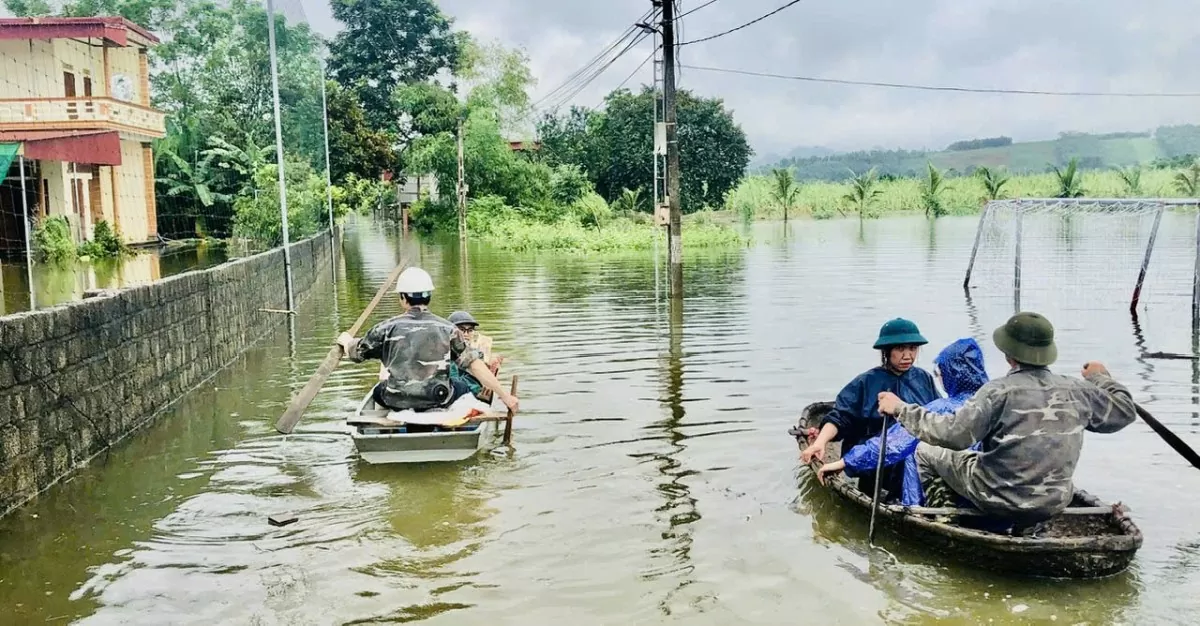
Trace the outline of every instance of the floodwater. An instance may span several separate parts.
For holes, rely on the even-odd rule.
[[[41,309],[80,299],[87,290],[131,287],[195,269],[201,269],[225,262],[231,256],[225,247],[203,243],[197,247],[142,250],[131,256],[116,259],[76,260],[60,263],[34,262],[31,291],[28,268],[23,257],[16,259],[0,259],[0,316],[29,310],[33,308]]]
[[[318,287],[294,321],[167,411],[160,421],[0,523],[0,602],[9,623],[152,624],[358,624],[420,621],[432,624],[652,624],[964,623],[1165,624],[1193,622],[1200,607],[1200,476],[1140,421],[1115,435],[1089,435],[1076,480],[1080,487],[1129,506],[1146,539],[1131,569],[1117,578],[1088,582],[1022,580],[980,572],[880,534],[881,551],[867,548],[865,516],[824,493],[798,464],[796,443],[785,433],[806,403],[830,398],[854,375],[876,363],[870,346],[880,323],[899,314],[914,318],[936,348],[966,334],[981,339],[993,376],[1005,371],[988,335],[1013,311],[1012,256],[1001,221],[987,232],[969,299],[960,288],[977,220],[900,218],[867,222],[833,221],[754,225],[756,243],[749,249],[686,255],[686,300],[670,302],[650,254],[603,257],[512,255],[474,248],[465,259],[452,245],[404,243],[370,222],[349,227],[333,281]],[[436,277],[435,310],[470,309],[509,360],[504,373],[519,373],[522,404],[512,451],[450,466],[371,466],[360,462],[340,422],[361,398],[376,372],[371,364],[340,366],[293,436],[278,436],[271,426],[325,354],[338,329],[350,326],[404,249]],[[1021,307],[1040,310],[1058,324],[1062,371],[1074,374],[1087,359],[1102,359],[1146,407],[1193,445],[1200,445],[1199,372],[1194,361],[1148,359],[1146,352],[1195,352],[1188,305],[1195,249],[1194,216],[1166,216],[1136,322],[1127,307],[1149,224],[1142,220],[1044,219],[1024,223]],[[269,514],[293,511],[300,521],[280,529],[267,524]],[[375,322],[398,310],[390,297]],[[920,356],[928,368],[935,350]]]

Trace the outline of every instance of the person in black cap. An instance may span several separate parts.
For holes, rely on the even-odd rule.
[[[448,317],[448,321],[455,325],[467,340],[468,344],[480,351],[482,358],[493,375],[497,374],[502,357],[492,357],[490,353],[491,339],[477,332],[479,324],[469,312],[460,310],[454,312]],[[469,388],[472,394],[481,399],[486,401],[486,390],[479,380],[469,372],[460,368],[455,364],[451,364],[451,376]]]
[[[1083,380],[1054,374],[1047,368],[1058,359],[1052,324],[1038,313],[1021,312],[993,332],[994,343],[1007,356],[1011,369],[1006,376],[988,382],[954,414],[935,414],[886,392],[879,395],[879,411],[896,417],[901,424],[920,440],[916,454],[923,484],[937,478],[984,513],[1024,532],[1063,511],[1074,498],[1073,476],[1086,431],[1109,433],[1119,431],[1136,419],[1136,406],[1127,388],[1114,380],[1101,362],[1089,362],[1082,369]],[[979,452],[966,449],[977,442],[982,442]]]

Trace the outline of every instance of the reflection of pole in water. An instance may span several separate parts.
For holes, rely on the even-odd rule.
[[[1131,322],[1134,340],[1137,351],[1136,361],[1142,366],[1142,370],[1139,376],[1146,384],[1146,389],[1152,389],[1154,368],[1153,364],[1150,359],[1146,358],[1146,345],[1144,333],[1142,329],[1137,315],[1134,311],[1131,317]],[[1195,390],[1193,390],[1193,397],[1195,397]],[[1150,399],[1153,400],[1152,394]]]
[[[459,248],[460,252],[459,267],[460,265],[460,290],[462,303],[467,311],[472,309],[471,296],[469,266],[469,247],[467,242],[460,242]]]
[[[658,470],[666,480],[656,487],[666,501],[656,512],[668,514],[668,530],[661,536],[670,542],[667,547],[652,549],[652,554],[670,553],[679,567],[670,571],[689,570],[690,552],[693,541],[688,526],[701,518],[696,508],[696,502],[684,480],[695,472],[684,468],[677,455],[685,449],[683,442],[686,437],[679,429],[685,414],[682,391],[683,383],[682,352],[683,312],[683,300],[680,296],[669,297],[668,357],[666,362],[665,401],[669,411],[668,417],[650,426],[662,430],[671,448],[669,452],[654,455],[655,460],[659,462]],[[686,585],[690,581],[683,581],[680,586]]]
[[[971,295],[969,289],[964,289],[964,293],[966,304],[966,308],[969,320],[969,324],[972,335],[978,342],[986,341],[986,337],[979,319],[978,310],[974,303]]]
[[[1200,406],[1200,361],[1195,358],[1200,352],[1200,326],[1193,324],[1192,333],[1192,357],[1191,361],[1192,373],[1192,403],[1196,406]],[[1193,410],[1193,419],[1200,419],[1200,409]]]

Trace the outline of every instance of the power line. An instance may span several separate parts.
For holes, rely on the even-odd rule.
[[[709,6],[713,4],[719,0],[710,0],[703,4],[687,11],[679,15],[674,20],[677,21],[684,17]]]
[[[553,100],[553,104],[549,105],[544,104],[538,108],[544,110],[553,110],[572,100],[597,78],[611,67],[618,60],[648,36],[647,33],[642,32],[602,66],[596,69],[584,78],[580,80],[565,94]]]
[[[616,87],[616,91],[622,88],[635,76],[650,60],[658,50],[660,46],[656,46],[651,52],[637,67],[631,74]]]
[[[1200,97],[1200,92],[1106,92],[1084,91],[1058,91],[988,88],[977,88],[950,86],[940,86],[872,81],[862,81],[779,74],[700,66],[685,65],[688,69],[808,82],[903,89],[931,91],[973,93],[1058,96],[1071,97],[1099,97],[1196,98]]]
[[[743,29],[768,18],[802,1],[803,0],[792,0],[786,4],[770,12],[751,21],[717,34],[695,40],[682,42],[676,45],[681,46],[704,42],[719,38]]]
[[[554,100],[556,96],[570,90],[578,85],[583,76],[604,61],[605,57],[627,40],[630,36],[634,36],[641,30],[634,25],[626,28],[620,36],[608,46],[581,67],[570,75],[559,85],[532,104],[533,108],[542,108],[543,103]],[[653,17],[656,9],[650,9],[637,21],[645,22]],[[618,57],[623,53],[618,53]]]

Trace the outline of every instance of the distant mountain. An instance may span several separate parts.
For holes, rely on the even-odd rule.
[[[772,165],[777,163],[786,159],[801,159],[830,156],[836,154],[836,151],[822,146],[800,146],[786,153],[773,152],[755,156],[750,165],[751,170]]]
[[[813,154],[808,156],[790,155],[755,167],[760,172],[776,167],[792,168],[799,180],[846,180],[852,172],[862,173],[875,166],[879,174],[906,177],[922,175],[929,162],[953,175],[970,173],[979,166],[1004,167],[1012,173],[1044,172],[1052,165],[1062,166],[1072,158],[1077,158],[1082,168],[1095,169],[1151,163],[1157,160],[1176,160],[1189,155],[1200,155],[1200,125],[1161,126],[1152,132],[1126,132],[1099,134],[1064,132],[1055,140],[1031,142],[1014,142],[1007,136],[956,141],[942,151],[877,150],[842,153]]]

